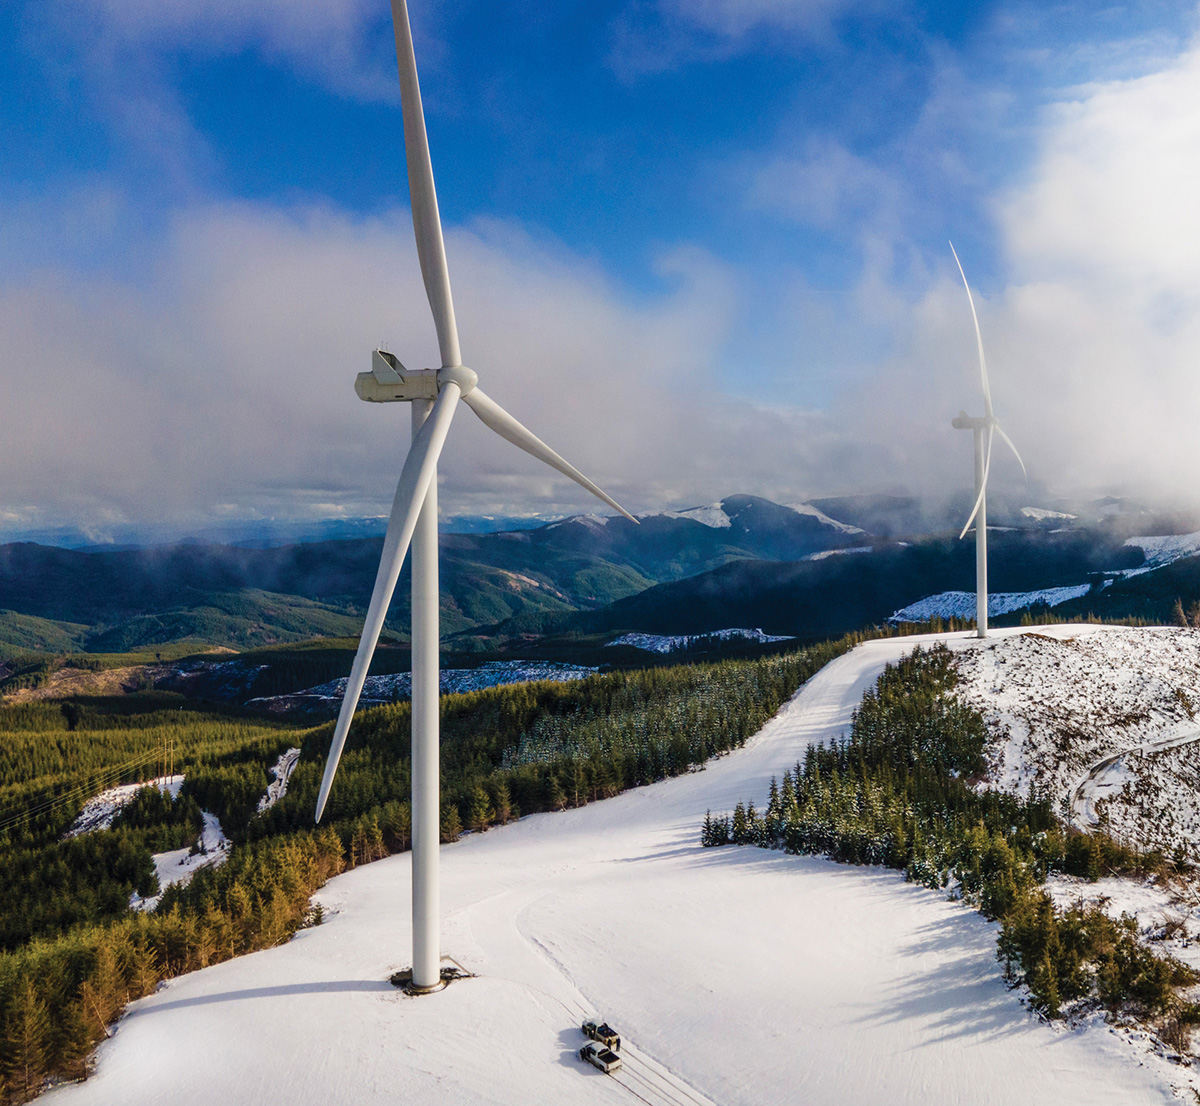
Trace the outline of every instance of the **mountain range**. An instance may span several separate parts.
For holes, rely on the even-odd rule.
[[[686,635],[729,626],[758,626],[770,633],[816,638],[877,622],[924,595],[974,587],[973,546],[947,533],[921,533],[932,512],[913,499],[880,496],[827,499],[789,506],[751,495],[734,495],[712,505],[642,516],[638,522],[584,514],[523,529],[441,535],[442,626],[451,646],[467,651],[548,634],[592,634],[629,630]],[[382,537],[372,535],[274,545],[189,542],[135,549],[69,549],[28,542],[0,545],[0,649],[9,654],[22,650],[121,652],[185,640],[245,648],[321,636],[354,636],[373,583]],[[1194,521],[1109,504],[1029,506],[997,502],[989,574],[993,591],[1019,591],[1092,582],[1094,592],[1074,603],[1076,608],[1166,620],[1178,597],[1190,604],[1199,594],[1200,572],[1190,567],[1187,539],[1159,539],[1150,561],[1128,533],[1176,534]],[[407,579],[401,577],[388,628],[404,637],[408,615]],[[1166,567],[1129,576],[1152,562]]]

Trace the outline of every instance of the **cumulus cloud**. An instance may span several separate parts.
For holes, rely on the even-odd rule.
[[[906,198],[901,184],[896,176],[849,150],[842,144],[827,137],[810,139],[801,154],[779,154],[744,165],[743,171],[749,178],[747,201],[751,207],[822,229],[848,225],[860,228],[866,225],[895,234]]]
[[[627,79],[668,69],[684,61],[727,57],[775,32],[807,42],[832,38],[837,20],[849,13],[882,9],[878,0],[633,0],[613,22],[613,43],[609,61],[614,71]]]
[[[87,49],[103,66],[116,55],[126,62],[148,49],[161,52],[186,48],[222,52],[256,49],[266,57],[291,66],[340,93],[364,99],[396,99],[390,9],[372,0],[256,0],[252,4],[233,0],[177,0],[168,4],[157,0],[53,0],[43,17],[67,35],[87,37]]]
[[[1195,472],[1200,460],[1200,440],[1190,429],[1200,408],[1200,255],[1194,246],[1200,239],[1200,124],[1192,107],[1200,96],[1200,48],[1195,45],[1158,73],[1084,88],[1050,112],[1036,163],[1027,183],[1004,198],[998,210],[1014,278],[1004,297],[1004,312],[1023,386],[1038,399],[1029,412],[1030,430],[1043,441],[1048,460],[1068,479],[1085,481],[1090,477],[1152,486],[1195,498]]]
[[[374,346],[383,341],[412,368],[437,364],[436,345],[404,210],[367,220],[320,208],[283,212],[256,205],[217,205],[185,210],[139,281],[49,273],[10,282],[0,293],[0,373],[9,384],[0,424],[7,449],[6,507],[18,514],[32,506],[70,518],[140,519],[225,514],[375,513],[387,506],[408,443],[407,408],[362,404],[351,388]],[[795,496],[802,473],[812,470],[824,428],[821,418],[793,409],[765,410],[722,390],[714,359],[727,334],[733,295],[726,270],[698,250],[677,250],[659,261],[674,290],[651,303],[635,303],[588,263],[511,225],[485,223],[447,233],[464,353],[493,397],[634,510],[745,490]],[[444,509],[451,512],[591,509],[586,494],[493,435],[462,410],[441,469]]]

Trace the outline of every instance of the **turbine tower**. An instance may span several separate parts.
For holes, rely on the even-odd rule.
[[[320,822],[352,719],[407,550],[412,544],[412,832],[413,992],[427,993],[440,987],[438,848],[440,841],[439,765],[439,642],[436,466],[455,410],[461,399],[489,429],[572,479],[633,522],[634,517],[477,388],[478,376],[462,363],[406,1],[392,0],[410,195],[419,262],[438,337],[442,368],[409,371],[390,353],[374,351],[371,372],[359,374],[354,385],[359,398],[369,402],[410,402],[412,406],[412,443],[401,472],[384,539],[383,550],[360,641],[338,717],[314,817]]]
[[[1024,463],[1011,440],[999,425],[993,411],[990,389],[980,328],[972,294],[956,251],[950,242],[951,249],[967,292],[974,324],[979,358],[985,413],[983,417],[970,417],[963,410],[951,422],[955,429],[972,430],[974,434],[974,484],[976,495],[974,507],[960,535],[960,540],[964,537],[974,521],[976,538],[976,613],[977,637],[987,637],[988,619],[986,490],[990,467],[993,434],[998,434],[1013,452],[1027,477]]]

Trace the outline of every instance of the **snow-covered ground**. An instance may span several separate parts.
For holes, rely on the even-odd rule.
[[[820,551],[808,555],[802,559],[810,561],[817,561],[827,559],[834,556],[853,554],[861,554],[870,553],[874,550],[872,546],[860,546],[856,547],[843,548]]]
[[[676,512],[669,511],[661,512],[661,517],[676,519],[689,519],[711,528],[722,529],[731,528],[732,524],[731,520],[722,508],[722,504],[718,502],[707,506],[698,507]]]
[[[164,891],[172,885],[188,883],[197,872],[203,868],[221,864],[227,858],[230,842],[224,833],[217,816],[203,810],[203,829],[195,850],[184,848],[154,855],[153,859],[160,889],[158,894],[144,898],[134,893],[131,897],[130,904],[135,910],[152,911],[158,904]]]
[[[867,532],[862,528],[833,519],[811,503],[796,503],[785,505],[798,513],[813,517],[822,524],[845,534],[863,534]]]
[[[597,668],[553,662],[516,660],[487,662],[475,669],[443,669],[440,673],[440,688],[442,693],[458,693],[517,683],[536,681],[566,682],[584,678],[597,672]],[[344,697],[347,679],[343,677],[324,684],[286,695],[256,698],[248,701],[247,706],[255,706],[277,712],[336,707]],[[411,673],[405,673],[367,677],[360,700],[360,707],[376,705],[410,697],[411,692]]]
[[[960,697],[982,710],[996,738],[989,752],[989,783],[1024,794],[1035,782],[1082,828],[1094,828],[1103,817],[1117,838],[1170,853],[1180,846],[1200,858],[1200,631],[1191,629],[1110,627],[1065,637],[1054,628],[995,638],[958,659]]]
[[[1073,520],[1077,518],[1076,515],[1030,506],[1020,508],[1022,515],[1037,521]]]
[[[1132,547],[1140,548],[1146,556],[1146,562],[1143,571],[1169,564],[1174,561],[1200,553],[1200,531],[1184,535],[1154,536],[1137,536],[1126,539],[1124,545]]]
[[[475,974],[434,996],[411,1000],[390,987],[386,976],[409,963],[409,853],[367,865],[330,882],[317,896],[328,920],[283,946],[181,977],[132,1007],[113,1038],[102,1044],[94,1077],[45,1096],[55,1106],[174,1104],[424,1104],[636,1102],[679,1106],[802,1103],[806,1106],[983,1104],[997,1106],[1129,1106],[1176,1101],[1169,1086],[1190,1076],[1101,1026],[1082,1032],[1052,1027],[1031,1016],[999,978],[994,926],[963,906],[884,871],[748,848],[702,849],[697,842],[705,810],[729,810],[738,799],[765,800],[769,778],[795,763],[809,743],[838,736],[880,670],[929,637],[868,642],[824,668],[745,748],[712,762],[707,769],[561,814],[537,815],[442,848],[443,950]],[[578,1061],[583,1013],[603,1015],[619,1030],[629,1054],[624,1086]],[[1095,634],[1096,628],[1053,627],[1052,635]],[[959,633],[952,647],[972,651],[980,643]]]
[[[285,795],[290,777],[299,759],[301,751],[299,747],[293,747],[284,752],[271,770],[273,779],[259,803],[257,809],[260,813],[271,807]]]
[[[693,635],[659,635],[640,633],[628,633],[609,642],[607,646],[629,646],[650,652],[664,654],[717,641],[744,640],[760,643],[770,643],[791,640],[788,636],[767,635],[760,629],[730,628]]]
[[[976,611],[976,593],[962,591],[948,591],[924,598],[894,612],[887,620],[893,623],[918,623],[930,621],[933,617],[946,618],[974,619]],[[996,617],[1043,603],[1051,607],[1087,594],[1092,585],[1083,584],[1014,593],[993,593],[988,596],[988,617]]]
[[[109,828],[118,812],[136,797],[143,788],[153,785],[170,794],[172,798],[177,797],[184,780],[182,775],[160,777],[144,782],[120,785],[104,790],[87,801],[65,836],[70,837]]]

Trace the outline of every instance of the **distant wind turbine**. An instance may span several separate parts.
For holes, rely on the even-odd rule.
[[[383,550],[359,646],[339,714],[317,804],[316,822],[321,820],[350,725],[407,550],[412,544],[412,755],[413,991],[426,993],[440,986],[438,847],[440,842],[439,765],[439,641],[436,465],[460,398],[492,431],[566,475],[633,522],[633,516],[477,388],[478,375],[462,363],[406,1],[392,0],[410,194],[418,257],[438,337],[442,368],[410,371],[388,352],[374,351],[371,372],[359,374],[354,387],[361,400],[412,403],[412,443],[401,472],[385,536]]]
[[[951,421],[955,429],[971,429],[974,433],[974,468],[976,499],[973,509],[960,535],[960,540],[964,537],[974,521],[976,537],[976,611],[977,637],[987,637],[988,619],[986,490],[990,469],[993,434],[998,434],[1013,452],[1027,477],[1024,464],[1012,441],[999,425],[993,410],[984,350],[978,318],[970,287],[957,254],[951,242],[951,249],[968,295],[977,340],[985,415],[979,418],[969,417],[963,410]]]

